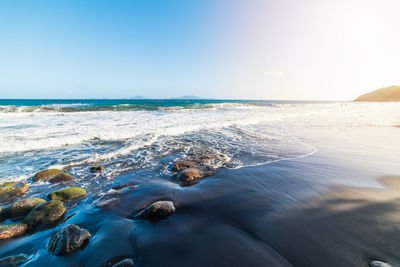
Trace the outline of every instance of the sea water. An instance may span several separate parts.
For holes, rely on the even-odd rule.
[[[101,165],[106,167],[105,175],[111,179],[121,173],[132,170],[142,170],[162,173],[167,171],[165,164],[160,158],[181,157],[191,154],[217,155],[214,167],[236,168],[307,156],[317,151],[316,142],[324,139],[333,138],[342,132],[367,127],[400,127],[400,104],[394,103],[309,102],[287,101],[207,100],[106,100],[0,100],[0,181],[25,180],[33,176],[35,172],[50,168],[63,169],[76,176],[88,175],[88,166]]]

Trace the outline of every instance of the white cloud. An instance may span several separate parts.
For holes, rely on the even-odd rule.
[[[264,75],[273,77],[280,78],[283,76],[283,72],[279,71],[264,71]]]

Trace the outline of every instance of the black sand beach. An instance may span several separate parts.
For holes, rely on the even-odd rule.
[[[71,209],[78,212],[68,214],[67,221],[88,229],[93,236],[85,248],[63,257],[56,257],[46,252],[45,248],[47,237],[54,233],[53,229],[44,230],[22,240],[2,241],[0,257],[21,253],[34,254],[28,266],[109,266],[121,259],[132,258],[137,266],[367,266],[371,260],[376,259],[389,262],[394,266],[400,265],[397,245],[400,241],[400,188],[399,177],[386,178],[381,181],[385,188],[371,189],[332,185],[328,180],[320,181],[325,176],[332,176],[328,171],[339,166],[323,163],[326,159],[321,152],[305,158],[233,170],[219,169],[214,176],[203,179],[199,184],[189,187],[182,187],[162,177],[154,177],[145,182],[138,182],[141,174],[127,173],[115,178],[115,185],[135,181],[139,183],[127,188],[111,206],[97,209],[93,204],[89,206],[90,198],[72,205]],[[130,220],[129,214],[157,200],[170,200],[174,202],[177,210],[170,218],[156,222]],[[350,170],[344,168],[334,174],[339,176]]]

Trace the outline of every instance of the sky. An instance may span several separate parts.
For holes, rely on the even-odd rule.
[[[181,0],[91,1],[71,0],[45,1],[1,0],[0,5],[0,98],[125,98],[139,95],[151,98],[166,98],[187,95],[195,95],[205,98],[236,99],[328,100],[350,100],[365,92],[392,85],[400,85],[400,0]]]

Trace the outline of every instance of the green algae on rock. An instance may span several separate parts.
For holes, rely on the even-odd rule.
[[[19,196],[23,195],[24,194],[28,191],[29,187],[26,183],[12,182],[7,182],[0,185],[0,202],[2,202],[12,200]]]
[[[64,214],[66,210],[66,209],[61,201],[57,200],[53,200],[39,205],[37,206],[25,217],[24,222],[25,223],[32,227],[41,224],[43,224],[55,221],[61,218]]]
[[[58,200],[65,201],[74,199],[82,197],[85,195],[86,195],[86,191],[84,189],[77,187],[71,187],[67,188],[52,192],[46,197],[50,200]]]
[[[14,203],[8,208],[3,211],[4,212],[4,216],[6,216],[9,218],[26,216],[32,209],[41,204],[46,202],[46,200],[39,198],[26,198],[18,201]]]
[[[35,175],[33,178],[34,183],[35,182],[42,181],[47,181],[53,183],[67,181],[73,180],[75,178],[74,177],[68,174],[67,174],[60,170],[56,169],[47,169],[49,170],[44,170],[37,173]]]
[[[27,230],[28,226],[28,225],[24,223],[19,223],[21,224],[0,225],[0,239],[12,238],[13,237],[21,235]]]

